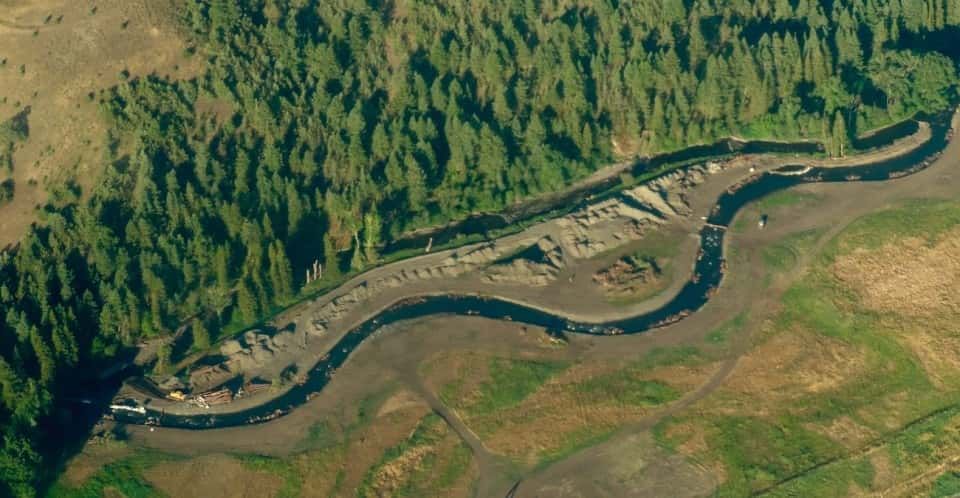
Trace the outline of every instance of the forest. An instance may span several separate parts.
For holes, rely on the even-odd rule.
[[[89,193],[69,184],[52,189],[39,223],[15,247],[0,254],[0,496],[34,497],[63,458],[62,435],[51,429],[70,417],[69,398],[116,360],[118,353],[145,340],[169,337],[186,322],[192,323],[194,348],[205,349],[227,330],[237,330],[294,301],[305,290],[304,270],[317,258],[325,265],[321,286],[378,263],[385,243],[410,231],[458,219],[476,211],[495,211],[532,196],[560,189],[615,161],[670,151],[731,136],[780,140],[816,140],[836,156],[860,133],[922,113],[947,110],[957,98],[957,61],[922,41],[939,33],[959,33],[960,0],[590,0],[429,1],[183,0],[181,29],[192,41],[191,54],[208,62],[203,76],[176,82],[153,76],[131,79],[96,95],[110,128],[112,146],[103,173]],[[156,369],[163,372],[170,360],[170,344],[161,347]],[[0,160],[8,152],[0,139]]]

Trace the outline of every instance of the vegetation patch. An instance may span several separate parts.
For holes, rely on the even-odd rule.
[[[0,182],[0,207],[12,201],[15,191],[15,185],[13,179],[7,179]]]
[[[705,340],[710,344],[715,345],[722,345],[727,343],[730,338],[730,336],[743,329],[746,324],[748,316],[746,312],[741,312],[733,319],[725,323],[708,333]]]
[[[488,365],[489,379],[480,383],[476,392],[470,394],[468,399],[455,400],[453,396],[463,384],[461,380],[444,388],[442,398],[462,410],[466,416],[482,416],[515,406],[521,402],[556,374],[564,370],[567,365],[562,363],[520,360],[501,358],[491,358]]]
[[[471,463],[471,456],[469,448],[459,441],[440,417],[431,413],[422,419],[409,437],[386,451],[378,464],[369,469],[357,493],[357,497],[387,496],[402,497],[443,496],[465,476]]]
[[[935,480],[929,494],[930,498],[951,498],[960,495],[960,472],[956,471],[950,471],[942,474]]]
[[[728,416],[714,419],[708,440],[712,450],[716,451],[726,466],[726,479],[720,490],[720,496],[745,496],[789,477],[816,464],[822,459],[837,455],[840,448],[827,438],[805,429],[794,419],[786,417],[775,420],[747,417]]]
[[[930,242],[938,239],[944,233],[960,224],[960,205],[955,201],[917,200],[908,202],[897,208],[883,211],[862,217],[854,222],[829,245],[823,257],[830,263],[837,255],[848,254],[855,249],[868,250],[876,250],[893,240],[909,238],[920,238]]]
[[[282,481],[282,485],[277,492],[277,498],[295,498],[301,495],[301,480],[294,466],[290,463],[278,458],[268,457],[260,455],[239,455],[238,458],[245,468],[251,471],[265,473],[280,477]]]
[[[631,368],[635,370],[649,370],[659,367],[663,367],[677,365],[686,365],[691,366],[699,363],[705,359],[703,352],[695,346],[677,346],[675,347],[656,347],[647,351],[642,358],[635,363]]]
[[[150,483],[144,476],[144,472],[155,465],[175,460],[173,456],[149,452],[139,452],[138,454],[108,464],[95,473],[79,486],[74,487],[62,482],[55,483],[48,492],[48,498],[100,498],[110,493],[119,493],[127,498],[153,498],[162,496],[161,492]]]
[[[764,248],[762,254],[763,260],[767,267],[776,274],[794,270],[803,256],[811,251],[822,234],[822,230],[811,230],[792,234]]]
[[[820,198],[818,195],[793,189],[788,189],[772,193],[758,200],[754,205],[755,208],[763,212],[790,207],[795,207],[799,205],[810,204],[816,201]]]
[[[614,400],[628,405],[641,406],[657,406],[677,399],[680,395],[678,390],[661,381],[640,379],[631,370],[621,370],[616,372],[588,379],[575,387],[578,392],[601,401]]]
[[[486,414],[517,405],[535,391],[552,377],[566,368],[565,364],[560,363],[529,361],[522,361],[498,358],[491,360],[490,367],[491,381],[481,385],[480,393],[474,408],[477,414]]]

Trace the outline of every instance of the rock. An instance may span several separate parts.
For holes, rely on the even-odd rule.
[[[555,280],[558,273],[565,266],[562,249],[549,238],[542,238],[534,245],[524,250],[519,254],[505,262],[488,267],[485,272],[484,281],[492,283],[518,283],[533,286],[544,286]]]
[[[239,352],[243,350],[243,347],[238,340],[228,340],[223,342],[220,346],[220,353],[225,356],[230,356]]]

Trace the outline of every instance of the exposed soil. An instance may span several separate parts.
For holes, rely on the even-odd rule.
[[[633,434],[607,444],[604,452],[595,456],[588,476],[576,474],[560,477],[557,481],[543,486],[535,492],[516,496],[531,496],[540,498],[647,497],[657,496],[688,497],[709,496],[716,485],[715,478],[706,469],[690,463],[680,456],[659,449],[648,434]]]
[[[414,393],[408,390],[401,390],[387,399],[379,409],[376,416],[381,417],[386,415],[395,411],[411,408],[427,408],[427,403]]]
[[[618,260],[612,265],[593,274],[593,279],[608,297],[616,299],[630,298],[641,299],[648,297],[665,287],[665,281],[662,268],[663,262],[655,258],[639,256],[626,256]]]

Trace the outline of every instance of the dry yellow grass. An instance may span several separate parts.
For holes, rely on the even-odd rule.
[[[960,312],[960,230],[955,229],[930,242],[917,238],[908,238],[892,241],[876,250],[856,249],[850,253],[838,257],[832,268],[834,274],[848,287],[855,290],[866,308],[886,315],[882,323],[897,334],[899,340],[915,354],[934,385],[946,389],[960,371],[960,337],[955,332],[955,318]]]
[[[275,496],[280,488],[282,481],[280,477],[266,472],[251,470],[235,459],[224,455],[210,455],[183,461],[161,463],[150,468],[144,472],[144,477],[155,487],[166,495],[181,498],[262,498]]]
[[[907,316],[916,317],[959,313],[960,306],[960,230],[953,230],[931,245],[921,238],[905,238],[887,244],[878,250],[856,249],[850,253],[838,257],[833,267],[834,274],[848,287],[860,294],[863,304],[871,310],[896,313]]]
[[[389,496],[393,495],[411,473],[414,472],[428,454],[435,452],[435,448],[431,446],[417,446],[405,452],[397,458],[383,465],[377,472],[373,479],[373,487],[378,496]]]
[[[865,354],[848,343],[796,329],[777,333],[741,358],[734,373],[723,387],[722,391],[738,398],[747,398],[749,402],[736,404],[732,409],[739,414],[763,415],[783,402],[812,394],[835,389],[849,379],[855,378],[864,368]]]
[[[869,428],[862,425],[849,416],[843,415],[831,421],[825,425],[809,424],[804,427],[825,435],[849,449],[854,449],[859,448],[878,437],[877,433]]]

